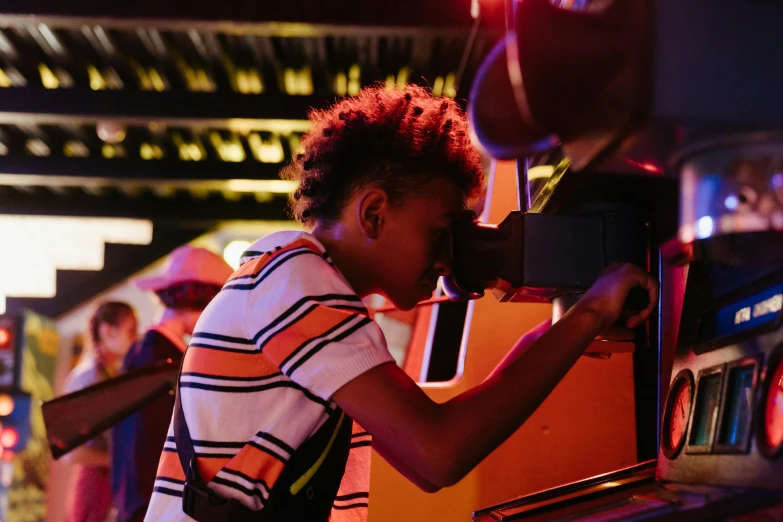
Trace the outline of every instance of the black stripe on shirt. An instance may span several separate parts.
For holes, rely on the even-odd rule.
[[[241,448],[246,445],[246,441],[236,442],[207,441],[205,440],[191,440],[194,446],[208,447],[219,448]],[[167,442],[176,442],[174,436],[167,436]]]
[[[248,382],[261,381],[281,376],[283,372],[277,372],[273,374],[261,376],[240,377],[215,375],[196,372],[182,372],[182,376],[206,378],[210,379],[219,380],[241,382]]]
[[[294,448],[289,445],[280,439],[268,433],[264,432],[256,432],[255,437],[269,441],[286,451],[290,454],[294,454]]]
[[[230,281],[236,281],[244,279],[253,279],[258,276],[274,262],[290,253],[295,253],[300,252],[304,250],[308,250],[312,251],[307,245],[303,245],[291,249],[285,252],[278,257],[270,260],[256,272],[232,278]],[[270,251],[262,254],[270,255],[270,256],[274,253]],[[276,249],[275,252],[276,253],[279,249]]]
[[[350,446],[351,450],[356,448],[370,446],[371,446],[373,441],[370,440],[366,441],[362,441],[352,442]]]
[[[252,340],[256,345],[262,337],[274,329],[289,317],[295,313],[304,305],[310,302],[317,303],[322,303],[328,301],[344,301],[347,303],[357,303],[366,314],[366,310],[360,298],[354,294],[323,294],[325,295],[307,296],[301,298],[280,315],[256,333]],[[264,345],[269,342],[270,337],[258,347],[262,350]],[[329,307],[346,306],[352,306],[348,304],[337,304]]]
[[[278,268],[290,260],[303,255],[317,255],[320,259],[320,254],[311,250],[309,248],[302,251],[292,250],[293,253],[286,252],[267,265],[262,270],[263,274],[259,273],[259,277],[251,283],[227,284],[223,289],[244,290],[253,290],[263,282]],[[234,280],[243,278],[248,276],[240,276]]]
[[[169,482],[175,484],[182,485],[186,484],[184,480],[179,480],[162,476],[156,476],[156,481],[164,481]]]
[[[276,382],[262,385],[252,386],[238,386],[234,387],[192,382],[180,382],[180,388],[188,388],[229,393],[252,393],[277,388],[290,388],[298,390],[304,393],[307,398],[316,403],[323,406],[327,406],[329,402],[322,399],[316,395],[293,382],[289,380],[283,380]]]
[[[302,343],[296,348],[286,357],[281,362],[279,366],[281,369],[284,367],[306,347],[322,339],[326,338],[335,332],[346,326],[350,322],[354,321],[359,316],[355,314],[349,316],[328,330],[308,339]]]
[[[264,498],[262,493],[256,489],[250,489],[242,485],[229,480],[219,476],[214,476],[211,483],[219,484],[236,490],[244,494],[244,495],[257,498],[264,502]]]
[[[174,490],[169,488],[161,487],[154,487],[153,492],[159,493],[180,498],[182,498],[183,494],[181,491]]]
[[[196,343],[191,342],[188,348],[201,348],[224,352],[244,354],[252,354],[257,352],[254,348],[248,349],[243,349],[231,348],[196,342]]]
[[[224,341],[238,344],[242,344],[253,345],[254,343],[252,340],[241,338],[205,332],[197,332],[192,335],[192,339],[201,338]]]
[[[221,469],[220,472],[231,475],[236,476],[245,480],[253,484],[261,485],[269,492],[271,488],[269,486],[262,478],[253,478],[241,472],[230,469]]]
[[[266,453],[284,463],[287,463],[289,459],[284,457],[268,447],[260,444],[254,441],[250,441],[246,444]]]
[[[356,499],[360,498],[369,499],[369,492],[357,492],[355,493],[342,495],[338,495],[335,497],[335,501],[344,501]]]
[[[337,510],[346,510],[358,508],[368,508],[368,502],[360,502],[358,503],[343,506],[341,505],[334,505],[333,504],[332,509]]]
[[[317,345],[293,364],[291,366],[285,373],[290,377],[296,369],[297,369],[319,351],[329,344],[341,341],[373,321],[367,317],[365,317],[355,325],[342,332],[333,338],[323,341]]]

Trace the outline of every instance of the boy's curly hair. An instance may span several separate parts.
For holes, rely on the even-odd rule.
[[[309,112],[312,128],[302,139],[303,153],[297,154],[281,172],[281,178],[300,183],[290,199],[292,216],[308,228],[318,221],[335,221],[355,191],[374,184],[387,192],[392,204],[396,204],[406,196],[415,194],[436,177],[444,177],[454,182],[463,193],[466,207],[471,207],[482,198],[484,185],[480,154],[469,140],[465,116],[458,104],[450,99],[433,97],[427,89],[410,84],[403,90],[387,90],[382,86],[366,87],[355,97],[344,99],[328,108]]]

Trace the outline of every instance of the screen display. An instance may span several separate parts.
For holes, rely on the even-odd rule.
[[[746,444],[752,412],[753,402],[753,385],[755,366],[751,365],[732,369],[728,375],[726,402],[724,409],[724,415],[718,440],[719,444],[744,446]]]
[[[783,315],[783,285],[777,285],[726,306],[706,312],[701,318],[697,343],[702,344],[747,331],[763,325],[772,325],[777,323]]]
[[[716,373],[702,377],[699,381],[697,393],[696,406],[694,413],[692,428],[690,435],[689,444],[693,446],[702,446],[711,444],[714,422],[717,418],[720,399],[720,391],[722,374]]]

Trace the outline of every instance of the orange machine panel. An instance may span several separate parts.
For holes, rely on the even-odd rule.
[[[420,491],[377,455],[373,454],[371,480],[370,522],[469,520],[473,510],[529,493],[630,465],[636,462],[632,353],[615,353],[609,360],[583,357],[522,428],[458,484],[431,495]],[[550,316],[550,305],[536,304],[499,303],[490,295],[472,303],[469,308],[461,355],[464,365],[461,374],[448,383],[426,383],[421,385],[435,401],[444,402],[483,381],[489,373],[522,334]],[[516,206],[515,165],[511,162],[500,162],[495,165],[490,180],[487,222],[499,223]],[[424,342],[427,336],[414,333],[412,342]],[[409,353],[425,354],[424,348],[411,346]]]

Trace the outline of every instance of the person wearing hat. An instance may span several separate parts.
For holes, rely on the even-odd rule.
[[[234,271],[221,257],[208,250],[187,245],[178,248],[171,253],[162,272],[155,276],[137,279],[135,283],[139,288],[155,292],[166,308],[161,317],[131,349],[125,359],[123,372],[149,366],[168,359],[178,364],[186,348],[185,335],[192,335],[197,321],[203,310],[218,293]],[[159,455],[164,448],[175,399],[173,395],[164,395],[156,399],[139,411],[125,419],[112,430],[111,451],[112,486],[119,522],[143,521],[153,491]]]

